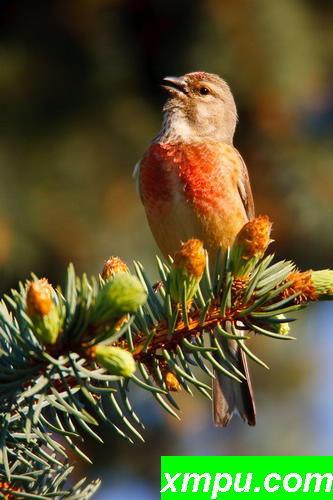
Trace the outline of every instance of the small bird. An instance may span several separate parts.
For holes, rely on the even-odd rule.
[[[139,191],[154,238],[165,257],[172,255],[179,249],[181,243],[193,237],[201,240],[208,252],[210,262],[214,262],[220,244],[224,250],[232,244],[237,234],[246,222],[254,217],[254,205],[248,173],[243,159],[232,143],[237,121],[237,111],[233,96],[227,83],[217,75],[204,72],[192,72],[180,77],[165,77],[162,86],[168,93],[168,98],[163,108],[163,118],[161,130],[153,140],[149,148],[135,168]],[[235,341],[228,340],[222,342],[229,358],[246,377],[242,384],[216,372],[213,384],[213,417],[215,425],[226,426],[235,411],[250,425],[255,425],[256,417],[252,388],[245,355]]]

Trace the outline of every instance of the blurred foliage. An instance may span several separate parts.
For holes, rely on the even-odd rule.
[[[275,248],[280,258],[294,258],[301,267],[330,267],[332,262],[333,234],[331,230],[333,211],[332,195],[333,171],[331,167],[333,114],[332,86],[333,10],[329,0],[237,0],[233,2],[186,0],[181,1],[143,0],[4,0],[0,9],[0,129],[0,285],[3,292],[33,270],[39,275],[47,275],[52,283],[63,282],[66,263],[73,260],[78,272],[96,273],[107,255],[118,254],[130,262],[134,255],[152,272],[155,247],[131,178],[132,169],[159,128],[164,95],[158,86],[163,76],[201,70],[218,73],[229,82],[235,95],[240,119],[234,141],[249,167],[257,213],[267,213],[274,221]],[[315,362],[312,355],[298,349],[287,364],[285,346],[272,353],[277,369],[289,380],[289,385],[255,374],[255,386],[268,407],[267,420],[274,418],[282,424],[303,417],[306,407],[297,408],[287,395],[307,383],[307,374]],[[255,430],[250,438],[236,423],[233,431],[222,434],[212,430],[210,436],[217,453],[267,453],[266,430]],[[204,453],[208,437],[200,437],[208,410],[186,400],[184,412],[188,427],[172,423],[184,440],[197,436],[195,449],[188,444],[178,453]],[[151,441],[151,458],[145,448],[146,459],[158,466],[156,455],[177,453],[157,413]],[[301,430],[282,439],[277,426],[269,441],[286,445],[288,450],[307,441]],[[132,453],[133,467],[142,466]],[[273,404],[277,396],[280,408]]]
[[[332,171],[329,160],[332,149],[329,139],[333,120],[330,61],[333,40],[330,25],[332,14],[329,2],[286,0],[267,2],[262,0],[229,2],[170,1],[62,0],[52,2],[15,0],[5,2],[1,8],[0,75],[1,136],[0,141],[0,235],[1,289],[6,289],[33,269],[40,274],[51,273],[50,280],[63,279],[62,269],[69,260],[74,260],[78,268],[93,272],[106,254],[120,253],[125,259],[131,257],[133,246],[139,259],[151,262],[153,243],[130,176],[133,166],[159,128],[160,108],[164,98],[159,86],[162,76],[199,69],[218,73],[230,82],[238,104],[240,120],[235,142],[249,166],[258,213],[268,213],[276,222],[275,232],[281,256],[294,258],[305,266],[315,258],[320,266],[328,266],[333,244],[333,234],[325,230],[332,219]]]

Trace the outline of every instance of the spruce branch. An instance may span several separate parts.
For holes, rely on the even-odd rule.
[[[120,435],[131,442],[142,437],[143,424],[132,406],[130,395],[134,385],[150,392],[162,407],[176,418],[179,407],[171,394],[182,388],[191,394],[193,387],[210,399],[210,388],[205,381],[207,375],[214,379],[213,368],[240,382],[245,376],[223,349],[221,340],[233,338],[251,359],[267,369],[266,364],[250,350],[252,335],[262,335],[281,340],[293,340],[289,333],[290,314],[317,300],[333,300],[333,270],[299,272],[291,261],[273,262],[274,255],[264,256],[270,241],[271,224],[267,217],[258,217],[243,226],[231,249],[219,249],[215,263],[209,264],[207,255],[200,241],[191,239],[183,245],[168,265],[156,259],[161,281],[153,285],[140,262],[134,262],[135,277],[118,257],[106,260],[101,276],[89,279],[86,275],[78,278],[71,264],[68,269],[65,290],[52,287],[45,278],[40,280],[35,276],[4,297],[0,304],[0,394],[1,412],[0,457],[0,492],[4,498],[51,498],[88,498],[98,487],[98,481],[88,486],[70,490],[61,490],[71,470],[67,458],[66,447],[55,439],[56,434],[82,458],[90,462],[82,447],[81,430],[102,442],[97,430],[99,424],[107,423]],[[110,405],[121,421],[120,425],[115,423],[109,409]]]

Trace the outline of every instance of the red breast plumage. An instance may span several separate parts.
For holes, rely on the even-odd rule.
[[[242,162],[238,153],[231,145],[220,143],[203,143],[189,144],[156,142],[152,144],[141,162],[139,182],[141,197],[146,209],[147,217],[154,236],[164,255],[172,255],[179,248],[180,242],[192,237],[203,240],[211,258],[213,259],[220,244],[225,248],[232,244],[235,236],[248,218],[238,191],[242,173]]]

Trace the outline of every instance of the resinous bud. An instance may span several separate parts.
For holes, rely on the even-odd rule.
[[[318,300],[333,300],[333,270],[329,269],[324,270],[312,271],[312,280],[316,295]]]
[[[235,241],[231,249],[231,262],[234,276],[238,278],[244,278],[249,276],[254,267],[264,255],[271,241],[270,236],[272,224],[267,216],[260,216],[251,220],[244,225],[236,237]]]
[[[26,301],[27,303],[27,312],[34,326],[34,332],[39,341],[44,344],[53,344],[57,341],[61,327],[61,320],[58,309],[55,305],[52,299],[52,287],[46,278],[43,278],[37,281],[31,281],[28,288]]]
[[[191,239],[184,243],[183,242],[181,249],[175,253],[174,258],[173,265],[171,269],[169,277],[170,283],[170,295],[174,302],[181,303],[184,296],[184,289],[186,286],[186,294],[185,298],[186,302],[190,301],[196,293],[206,265],[206,257],[202,242],[196,239]]]
[[[165,383],[168,390],[168,391],[172,391],[176,392],[180,391],[181,387],[180,383],[176,376],[173,372],[169,371],[170,372],[166,372],[164,376]]]
[[[97,345],[94,350],[95,354],[96,361],[111,374],[117,376],[130,377],[134,373],[136,368],[136,364],[133,355],[128,351],[119,347]]]
[[[104,266],[101,275],[104,280],[104,281],[108,281],[110,279],[114,276],[121,273],[128,272],[129,272],[129,270],[127,266],[119,257],[115,256],[112,256],[104,262]]]
[[[30,318],[46,316],[54,306],[52,299],[51,292],[51,286],[46,278],[43,278],[37,281],[31,281],[27,293],[27,311]]]
[[[96,298],[95,305],[92,312],[91,321],[94,323],[105,323],[114,320],[119,320],[125,314],[130,313],[134,313],[140,306],[144,304],[147,298],[147,294],[138,278],[128,273],[124,272],[116,275],[102,286]]]

